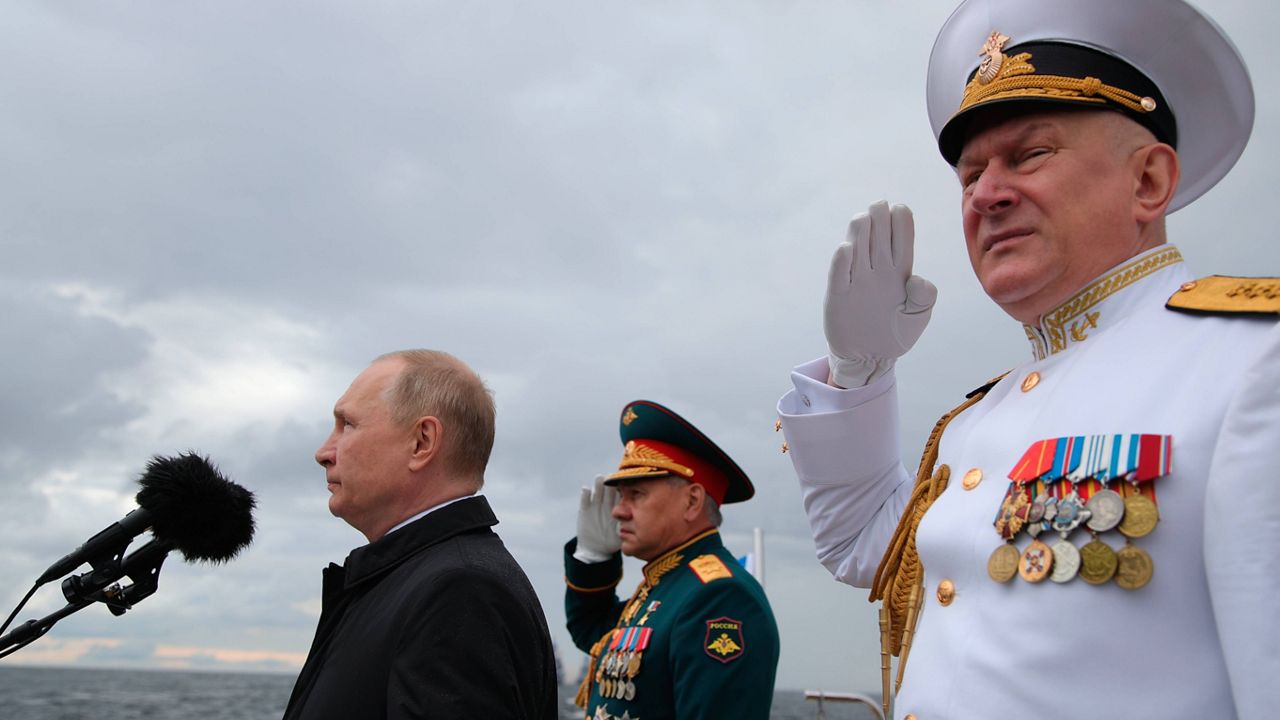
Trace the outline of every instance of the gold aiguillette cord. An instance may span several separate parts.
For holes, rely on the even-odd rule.
[[[881,633],[882,704],[884,718],[890,718],[890,655],[889,651],[890,623],[890,616],[888,608],[882,605],[879,611],[879,621]]]
[[[968,395],[965,401],[939,419],[929,436],[917,471],[915,485],[873,581],[869,601],[882,603],[880,611],[882,686],[885,717],[889,717],[891,699],[901,686],[906,662],[923,598],[924,574],[915,546],[915,533],[926,510],[947,488],[951,470],[945,463],[935,469],[942,433],[953,418],[983,398],[1005,375],[1001,375]],[[891,695],[889,679],[892,654],[900,657],[895,687]],[[901,627],[895,627],[893,620],[895,614],[903,618]]]
[[[898,670],[894,690],[895,697],[900,689],[906,664],[908,658],[921,600],[921,584],[916,584],[912,586],[908,607],[908,613],[904,630],[900,653]]]

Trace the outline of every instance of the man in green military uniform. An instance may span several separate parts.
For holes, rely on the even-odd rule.
[[[577,700],[591,720],[693,720],[717,718],[768,718],[780,648],[776,623],[762,587],[723,545],[719,534],[720,504],[747,501],[755,492],[749,480],[735,462],[700,431],[671,410],[650,401],[635,401],[625,406],[619,423],[624,454],[617,473],[597,478],[594,489],[583,488],[578,520],[578,536],[565,546],[567,625],[577,647],[590,654],[590,664]],[[614,590],[622,578],[622,553],[646,561],[643,581],[627,601],[619,599]]]

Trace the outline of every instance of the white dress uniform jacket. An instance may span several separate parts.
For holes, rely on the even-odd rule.
[[[1165,301],[1191,278],[1176,248],[1165,244],[1108,272],[1027,331],[1034,357],[1011,371],[978,403],[953,420],[941,438],[938,463],[951,466],[952,481],[921,522],[916,540],[925,575],[925,596],[895,713],[921,720],[1012,717],[1173,718],[1270,718],[1280,709],[1280,328],[1273,317],[1197,316],[1166,310]],[[1153,532],[1132,542],[1151,556],[1155,574],[1146,586],[1128,591],[1113,583],[994,581],[987,575],[987,559],[1003,541],[992,524],[1010,483],[1008,474],[1033,442],[1055,437],[1133,433],[1172,436],[1171,473],[1155,481],[1160,521]],[[913,485],[900,455],[894,374],[861,388],[841,390],[826,385],[826,359],[799,367],[778,407],[821,562],[843,583],[868,587]],[[945,606],[935,592],[944,579],[954,584],[954,599]],[[976,467],[983,481],[966,491],[959,478]],[[1126,540],[1113,529],[1099,538],[1118,551]],[[1068,537],[1078,548],[1090,540],[1083,526]],[[1035,373],[1039,383],[1024,391],[1024,379]],[[1024,532],[1016,541],[1020,551],[1031,541]]]

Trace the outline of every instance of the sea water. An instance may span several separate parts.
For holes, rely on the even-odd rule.
[[[278,720],[282,715],[295,679],[293,675],[40,667],[29,667],[0,664],[0,720]],[[806,701],[801,690],[779,690],[775,695],[770,720],[812,720],[819,717],[817,702]],[[870,720],[875,715],[860,705],[826,703],[821,711],[827,720]],[[582,718],[582,712],[566,704],[560,716],[565,720]],[[572,698],[572,689],[565,688],[563,696]]]

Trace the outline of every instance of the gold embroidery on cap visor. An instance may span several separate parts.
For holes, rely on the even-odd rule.
[[[1002,50],[1009,37],[993,31],[979,53],[983,59],[974,76],[966,86],[957,115],[976,105],[997,100],[1020,98],[1048,98],[1104,105],[1108,100],[1137,113],[1148,113],[1156,110],[1157,104],[1153,98],[1139,95],[1124,89],[1106,84],[1094,77],[1077,78],[1054,75],[1039,75],[1030,61],[1033,54],[1024,52],[1012,56],[1004,55]]]
[[[658,477],[669,474],[675,474],[687,479],[693,477],[694,471],[690,468],[675,461],[668,456],[653,448],[629,440],[624,449],[624,454],[617,471],[608,476],[606,480]]]

